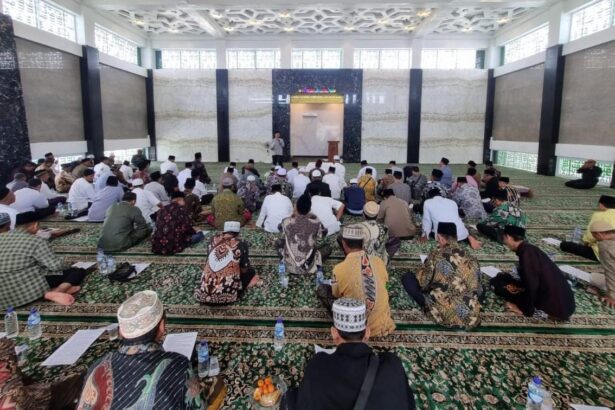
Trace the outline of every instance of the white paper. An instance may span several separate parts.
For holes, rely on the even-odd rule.
[[[471,224],[469,225],[468,226],[468,227],[474,230],[477,230],[477,225],[475,224]]]
[[[577,278],[585,282],[591,282],[592,278],[592,275],[584,271],[569,265],[559,265],[560,270],[571,275],[572,276]]]
[[[327,349],[323,347],[316,344],[314,344],[315,353],[318,353],[323,352],[327,354],[333,354],[336,350],[336,348],[334,347],[330,349]]]
[[[606,279],[604,274],[596,273],[591,273],[591,279],[590,281],[591,285],[595,286],[603,290],[606,290]]]
[[[79,330],[44,361],[41,365],[46,366],[69,365],[73,365],[105,330],[105,327],[96,329]]]
[[[167,335],[163,343],[163,347],[165,351],[170,352],[175,352],[183,355],[190,360],[193,351],[196,343],[197,336],[197,332],[189,332],[185,333],[171,333]]]
[[[421,263],[423,263],[424,264],[428,257],[428,255],[421,254],[420,257]]]
[[[138,264],[133,264],[134,268],[135,268],[136,272],[132,274],[128,277],[128,279],[132,279],[136,277],[148,267],[150,266],[150,263],[140,263]]]
[[[96,262],[78,262],[74,264],[73,263],[72,267],[77,268],[86,269],[86,270],[95,265],[96,265]]]
[[[558,247],[559,247],[562,241],[555,238],[551,238],[549,237],[547,238],[543,238],[542,241],[550,245],[552,245]]]
[[[594,406],[578,404],[570,404],[570,408],[571,407],[576,410],[610,410],[609,408],[600,406]]]
[[[81,222],[87,222],[88,220],[88,215],[86,215],[81,217],[73,219],[72,220],[72,221]]]
[[[501,270],[494,266],[486,266],[480,268],[481,272],[491,278],[493,278],[497,276],[497,274],[501,272]]]

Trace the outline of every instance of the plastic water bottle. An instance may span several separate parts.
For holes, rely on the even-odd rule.
[[[56,206],[56,212],[61,216],[65,216],[64,204],[60,202]]]
[[[18,321],[17,314],[12,306],[8,306],[7,311],[5,317],[5,330],[7,338],[16,338],[19,334],[19,326]]]
[[[281,317],[278,317],[275,325],[274,334],[274,341],[273,339],[274,346],[274,351],[279,352],[284,348],[285,342],[285,333],[283,321]]]
[[[422,215],[421,213],[417,213],[416,216],[416,223],[420,225],[422,224]]]
[[[288,278],[286,271],[286,267],[284,262],[285,261],[281,260],[280,261],[278,268],[279,277],[280,283],[283,288],[287,288],[289,283]]]
[[[30,340],[35,340],[40,338],[42,334],[41,317],[37,309],[36,308],[32,308],[29,316],[27,322],[27,330],[28,336]]]
[[[114,257],[110,256],[108,256],[107,258],[106,256],[107,272],[109,274],[115,272],[115,267],[116,263]]]
[[[103,250],[103,249],[98,248],[100,249],[97,249],[97,263],[98,269],[101,274],[105,275],[108,273],[107,260]]]
[[[198,378],[203,378],[208,377],[210,360],[208,343],[205,339],[199,343],[197,352],[198,362]]]
[[[576,227],[573,234],[573,242],[576,244],[580,243],[582,236],[582,231],[580,227],[578,226],[576,226]]]
[[[534,376],[528,384],[528,392],[526,406],[526,410],[540,410],[544,399],[544,391],[541,380],[539,376]]]
[[[322,283],[323,285],[324,277],[324,273],[322,269],[323,268],[318,268],[316,274],[316,288],[318,288]]]
[[[69,201],[66,206],[66,215],[70,217],[72,217],[73,213],[73,208],[71,203]]]

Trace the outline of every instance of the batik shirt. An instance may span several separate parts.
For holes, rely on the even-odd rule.
[[[131,345],[125,344],[116,352],[109,353],[89,370],[77,410],[115,410],[146,409],[157,410],[182,409],[189,410],[206,408],[206,402],[201,398],[199,381],[195,378],[188,359],[184,356],[174,352],[165,352],[158,343]]]
[[[282,230],[282,238],[285,240],[279,242],[284,246],[278,250],[283,257],[288,273],[299,274],[306,274],[315,273],[318,265],[322,265],[320,252],[316,248],[317,241],[324,236],[324,228],[318,218],[312,214],[306,215],[294,215],[283,220],[281,224]]]
[[[503,202],[500,206],[496,207],[488,217],[486,221],[487,225],[500,229],[504,229],[506,225],[511,225],[526,229],[527,223],[527,217],[521,209],[508,202]]]
[[[429,199],[428,195],[430,191],[434,189],[439,189],[440,193],[443,198],[448,198],[448,190],[438,181],[429,181],[424,187],[421,196],[424,200]]]
[[[195,194],[185,192],[185,199],[186,208],[188,211],[191,218],[194,222],[200,222],[203,218],[201,214],[202,210],[201,201],[199,197]]]
[[[277,176],[278,175],[273,175],[273,177],[269,177],[267,181],[266,190],[266,195],[270,195],[272,192],[271,190],[273,185],[281,185],[281,193],[286,196],[290,199],[292,199],[293,189],[292,184],[288,182],[286,178]]]
[[[211,207],[215,218],[215,227],[218,229],[222,229],[226,221],[238,221],[241,225],[245,224],[245,219],[243,214],[244,210],[244,204],[240,197],[229,189],[225,189],[213,198]]]
[[[518,191],[514,188],[508,185],[504,188],[507,192],[508,202],[512,204],[517,207],[521,206],[520,205],[520,195]]]
[[[383,260],[386,265],[388,262],[388,254],[386,250],[386,244],[389,237],[388,232],[388,228],[383,224],[379,223],[374,220],[368,220],[359,223],[350,225],[349,227],[358,228],[363,231],[363,248],[366,253],[371,256],[376,256]]]
[[[186,208],[174,202],[159,210],[156,220],[156,229],[152,236],[152,252],[158,254],[173,254],[181,252],[192,243],[192,236],[196,233],[192,226],[192,220]]]
[[[256,182],[250,182],[242,183],[240,180],[240,186],[238,190],[238,195],[243,201],[246,209],[254,213],[258,208],[258,204],[260,196],[261,190]]]
[[[479,190],[476,188],[468,184],[464,184],[456,189],[452,198],[464,213],[466,218],[473,219],[477,219],[481,220],[486,218],[487,214],[482,203]]]
[[[480,325],[480,307],[479,296],[483,292],[479,281],[480,267],[476,259],[457,246],[447,245],[443,248],[437,248],[432,251],[425,262],[417,272],[416,277],[420,287],[425,297],[426,305],[425,312],[436,323],[448,327],[471,328]]]
[[[201,277],[200,285],[195,292],[195,298],[200,302],[208,304],[227,304],[236,302],[239,298],[242,292],[241,271],[251,268],[250,266],[247,243],[236,238],[226,238],[223,232],[212,237],[207,247],[208,255],[207,261]]]

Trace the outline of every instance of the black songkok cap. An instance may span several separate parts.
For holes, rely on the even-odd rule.
[[[504,190],[500,189],[502,190],[498,190],[493,194],[492,198],[495,199],[497,199],[503,201],[507,201],[508,199],[508,195],[506,190]]]
[[[441,170],[437,169],[433,169],[431,175],[437,178],[442,178],[443,174],[443,172]]]
[[[499,181],[503,182],[508,183],[510,182],[510,178],[508,177],[501,177],[500,176]]]
[[[511,225],[506,225],[504,230],[505,234],[510,235],[518,236],[524,238],[526,234],[526,230],[523,228],[517,226]]]
[[[438,224],[437,233],[439,234],[456,237],[457,235],[457,229],[455,224],[450,222],[441,222]]]
[[[181,198],[185,198],[185,194],[183,192],[177,191],[173,191],[171,195],[171,199]]]
[[[466,177],[457,177],[457,182],[460,183],[466,183],[467,181]]]
[[[611,209],[615,209],[615,197],[604,195],[602,195],[599,200],[599,202],[607,208]]]

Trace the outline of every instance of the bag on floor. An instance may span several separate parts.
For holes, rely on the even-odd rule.
[[[119,264],[114,272],[107,275],[108,279],[112,281],[126,282],[136,277],[136,270],[135,266],[127,262],[124,262]]]

